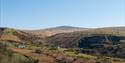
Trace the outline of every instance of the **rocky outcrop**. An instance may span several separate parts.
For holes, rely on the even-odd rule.
[[[85,37],[81,38],[78,43],[78,47],[81,48],[96,48],[105,47],[107,44],[107,46],[114,45],[118,43],[122,40],[125,40],[125,37],[121,36],[109,35],[94,35],[96,36]]]

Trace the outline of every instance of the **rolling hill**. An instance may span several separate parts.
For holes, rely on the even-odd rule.
[[[105,28],[93,29],[82,31],[76,32],[66,33],[62,33],[54,35],[50,37],[48,37],[48,42],[52,44],[52,46],[64,48],[76,48],[89,49],[87,50],[80,50],[80,52],[86,53],[88,54],[101,55],[113,56],[118,57],[125,58],[124,54],[125,50],[125,27],[111,27],[109,28]],[[88,51],[90,52],[85,52]]]
[[[111,36],[117,36],[117,38],[120,36],[125,36],[125,27],[113,27],[109,28],[105,28],[93,29],[81,31],[74,32],[68,33],[62,33],[54,35],[50,37],[47,38],[50,39],[50,42],[58,42],[56,43],[57,45],[59,41],[59,43],[70,43],[71,46],[72,42],[73,42],[76,44],[72,46],[75,47],[75,45],[78,45],[75,43],[79,43],[77,42],[82,38],[87,37],[91,37],[96,36],[94,37],[99,36],[100,36],[99,38],[99,40],[101,36],[102,36],[106,37],[102,39],[104,39],[107,38]],[[64,44],[64,45],[68,45],[70,47],[68,44]],[[107,40],[109,40],[108,38]]]
[[[36,35],[22,31],[16,29],[8,28],[0,28],[0,41],[4,41],[13,42],[21,42],[19,43],[24,42],[29,42],[34,41],[39,39],[43,39],[41,38],[40,38]]]
[[[57,63],[61,62],[74,63],[84,63],[82,62],[89,63],[124,63],[125,59],[125,27],[116,27],[98,28],[93,29],[89,28],[80,28],[74,27],[62,26],[60,27],[50,28],[46,29],[36,30],[21,30],[10,28],[0,28],[0,45],[4,44],[9,45],[10,43],[14,46],[8,46],[10,47],[12,52],[16,52],[17,55],[15,57],[15,53],[11,53],[14,54],[14,55],[12,59],[18,56],[20,56],[23,58],[17,58],[17,62],[20,61],[20,59],[24,58],[28,60],[28,62],[37,61],[36,63],[43,63],[43,61],[46,63]],[[4,58],[0,61],[4,61],[5,58],[6,60],[7,55],[1,56],[4,54],[0,52],[0,58]],[[4,51],[2,47],[4,46],[2,46],[0,50],[0,51],[4,52],[9,53],[9,51]],[[22,44],[27,47],[21,48],[18,47],[22,45]],[[34,59],[29,58],[29,57],[33,57]],[[52,62],[48,62],[49,59]],[[23,61],[25,61],[26,60],[21,60]],[[38,60],[35,60],[36,59]]]
[[[25,30],[25,32],[31,33],[41,36],[46,36],[46,37],[54,35],[60,33],[64,33],[77,31],[81,31],[88,30],[88,28],[82,28],[78,27],[66,26],[57,26],[59,27],[54,27],[45,29],[37,30]]]

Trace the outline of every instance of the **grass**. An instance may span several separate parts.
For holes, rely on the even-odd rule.
[[[88,59],[95,59],[97,57],[95,56],[90,55],[79,53],[77,53],[73,51],[69,51],[72,49],[65,48],[62,48],[58,49],[58,50],[69,56],[76,57],[78,57]]]
[[[12,51],[4,45],[1,43],[0,44],[0,49],[1,47],[0,52],[0,63],[35,63],[36,62],[37,63],[36,60],[31,57],[18,53]]]
[[[67,55],[73,57],[77,57],[85,59],[89,59],[87,60],[91,59],[95,59],[97,62],[99,60],[101,62],[107,62],[111,61],[113,63],[125,63],[125,59],[117,58],[110,57],[104,56],[103,56],[99,58],[98,57],[100,56],[96,56],[85,54],[79,53],[75,54],[77,53],[73,51],[70,50],[72,49],[64,48],[59,48],[58,51],[62,52]]]
[[[98,57],[94,56],[85,54],[80,53],[76,56],[80,57],[90,59],[94,59]]]
[[[29,45],[26,49],[27,51],[28,48],[34,51],[37,50],[39,50],[43,52],[43,53],[40,54],[47,54],[47,57],[43,58],[43,61],[45,58],[45,61],[48,61],[48,56],[52,57],[57,58],[59,57],[58,54],[65,57],[78,58],[79,59],[80,58],[84,60],[85,61],[90,61],[92,63],[93,59],[95,61],[105,62],[106,63],[106,61],[111,61],[113,63],[125,63],[125,59],[116,58],[108,57],[102,57],[98,58],[98,56],[96,56],[85,54],[79,53],[76,51],[75,51],[71,48],[58,48],[44,47],[40,47],[32,45]],[[26,56],[22,54],[16,53],[15,53],[11,56],[9,56],[9,55],[5,57],[2,61],[3,62],[0,62],[1,63],[34,63],[37,61],[31,57],[28,56],[30,55]],[[64,59],[67,60],[67,59],[68,58]],[[58,55],[54,55],[55,54],[56,54]]]

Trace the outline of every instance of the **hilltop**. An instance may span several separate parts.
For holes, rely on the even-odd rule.
[[[71,26],[57,26],[59,27],[45,28],[47,29],[34,30],[25,30],[25,32],[31,33],[41,36],[46,36],[46,37],[54,35],[60,33],[64,33],[77,31],[81,31],[88,30],[88,28],[75,27]]]

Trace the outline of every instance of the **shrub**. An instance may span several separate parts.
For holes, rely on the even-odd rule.
[[[57,50],[57,48],[55,47],[50,47],[49,50]]]
[[[36,48],[35,51],[35,53],[42,53],[42,50],[40,48]]]

